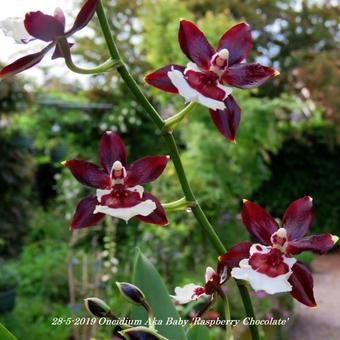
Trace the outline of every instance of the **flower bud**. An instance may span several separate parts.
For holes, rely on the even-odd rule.
[[[155,331],[145,327],[135,327],[133,328],[126,329],[120,332],[119,332],[125,339],[132,340],[166,340],[168,339],[160,335]]]
[[[93,315],[97,317],[103,317],[107,316],[108,313],[110,313],[111,309],[104,301],[98,298],[92,297],[90,298],[84,299],[85,306],[88,311]]]
[[[129,300],[129,302],[136,304],[144,304],[145,298],[144,293],[136,286],[132,284],[124,282],[116,282],[116,284],[122,295]]]

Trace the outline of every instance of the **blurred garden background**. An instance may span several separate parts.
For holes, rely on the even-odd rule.
[[[52,72],[53,61],[46,60],[42,65],[42,77],[38,82],[30,72],[0,82],[0,202],[0,292],[16,291],[16,303],[12,311],[0,314],[0,321],[20,339],[67,339],[86,340],[95,335],[97,339],[107,339],[110,327],[77,326],[50,326],[53,316],[88,315],[83,306],[83,298],[96,295],[107,301],[118,315],[125,316],[131,307],[120,299],[114,281],[130,281],[134,258],[137,246],[150,258],[162,275],[169,289],[191,282],[201,283],[206,265],[215,266],[216,254],[190,213],[185,211],[169,215],[170,225],[164,228],[135,222],[126,223],[108,219],[100,226],[72,232],[68,227],[74,208],[81,197],[90,192],[78,183],[60,163],[65,159],[76,158],[97,161],[98,140],[104,131],[111,130],[120,134],[128,147],[130,161],[145,155],[166,154],[166,148],[154,126],[115,73],[86,77],[64,77]],[[242,198],[253,200],[264,206],[275,216],[280,217],[290,202],[307,194],[314,198],[315,213],[312,234],[326,232],[340,235],[340,182],[339,173],[340,141],[339,134],[340,108],[339,26],[340,10],[338,1],[250,0],[114,0],[105,1],[121,52],[132,73],[152,102],[166,118],[172,115],[185,106],[182,99],[148,87],[142,80],[147,72],[171,62],[186,63],[177,41],[179,18],[193,19],[215,45],[223,32],[237,22],[246,21],[252,26],[254,43],[250,58],[279,69],[280,75],[257,90],[233,92],[243,111],[236,144],[228,142],[216,131],[205,108],[196,107],[175,132],[180,147],[182,159],[195,193],[226,247],[249,238],[240,220]],[[96,19],[91,22],[88,34],[79,36],[72,51],[78,64],[88,66],[97,64],[109,57]],[[275,297],[258,296],[256,302],[257,316],[264,318],[290,316],[293,322],[295,313],[290,295]],[[161,178],[150,189],[165,203],[183,197],[171,163]],[[232,318],[243,318],[243,308],[235,285],[231,282],[227,285],[232,307]],[[271,335],[273,339],[290,338],[288,328]],[[219,339],[220,330],[212,329],[212,339]],[[313,257],[308,254],[303,259],[311,265]],[[183,308],[180,315],[188,316],[189,308]],[[0,302],[0,309],[11,301]],[[80,2],[74,1],[75,9]]]

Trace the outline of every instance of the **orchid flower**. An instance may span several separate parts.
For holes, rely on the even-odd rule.
[[[205,279],[205,284],[203,287],[192,283],[187,284],[182,287],[175,287],[175,295],[171,295],[177,304],[185,304],[196,300],[201,297],[205,297],[210,296],[212,300],[212,298],[215,293],[226,280],[227,279],[225,267],[221,266],[218,266],[217,273],[213,268],[209,267],[206,268]]]
[[[59,40],[65,40],[72,35],[86,26],[93,16],[100,0],[87,0],[81,8],[75,20],[73,25],[69,30],[65,30],[65,17],[63,12],[60,8],[56,8],[53,16],[45,14],[40,11],[34,12],[30,12],[26,14],[24,20],[20,18],[9,18],[0,22],[0,29],[7,35],[13,38],[16,42],[23,43],[27,43],[33,40],[40,40],[49,44],[40,51],[22,57],[0,70],[0,77],[2,77],[16,74],[32,67],[39,63],[52,48],[55,48],[51,59],[55,59],[63,56],[62,52],[57,44]],[[72,46],[72,44],[67,45]]]
[[[255,291],[262,290],[269,294],[284,292],[290,292],[295,299],[304,304],[311,307],[316,306],[313,290],[313,279],[309,270],[301,261],[297,261],[293,256],[307,250],[322,254],[327,253],[337,241],[338,237],[327,233],[309,236],[305,236],[313,221],[312,197],[306,196],[292,202],[287,209],[282,220],[281,228],[276,221],[268,212],[258,205],[245,199],[242,212],[242,220],[249,233],[263,244],[242,242],[234,246],[225,254],[219,258],[221,264],[227,266],[234,278],[248,281]]]
[[[229,86],[244,89],[251,89],[259,86],[271,77],[280,74],[272,68],[256,63],[242,63],[248,56],[251,46],[251,33],[249,25],[245,23],[237,24],[224,33],[220,39],[216,51],[210,44],[202,31],[193,23],[187,20],[181,20],[178,36],[180,46],[184,54],[189,58],[190,62],[185,66],[174,64],[167,65],[147,75],[144,80],[149,84],[157,88],[170,93],[179,94],[184,97],[187,102],[197,102],[209,108],[211,117],[218,130],[229,140],[234,140],[240,120],[240,108],[231,94],[232,90]]]
[[[106,214],[127,221],[133,217],[148,223],[162,225],[166,225],[168,222],[161,204],[158,199],[149,193],[145,192],[142,185],[155,180],[161,175],[167,164],[169,156],[147,156],[127,165],[127,155],[124,143],[119,136],[109,130],[102,137],[99,144],[99,158],[102,168],[93,163],[87,161],[74,159],[63,162],[64,165],[70,169],[74,177],[82,184],[91,187],[96,188],[96,195],[87,196],[81,200],[76,209],[70,226],[75,229],[88,227],[96,224],[100,222]]]

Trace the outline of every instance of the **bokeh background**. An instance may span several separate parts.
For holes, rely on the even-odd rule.
[[[98,296],[107,301],[120,317],[128,314],[130,306],[121,299],[114,285],[114,281],[130,281],[136,245],[150,258],[162,275],[170,291],[176,286],[191,282],[202,283],[205,267],[216,263],[216,254],[190,212],[183,212],[169,215],[170,225],[165,228],[134,222],[126,223],[108,219],[98,227],[72,232],[67,227],[78,200],[90,191],[80,185],[60,163],[64,159],[77,158],[97,161],[97,149],[99,138],[104,131],[111,130],[120,134],[128,147],[130,161],[145,155],[166,153],[166,148],[154,126],[114,72],[97,76],[77,76],[46,59],[40,68],[0,82],[0,258],[0,292],[15,291],[16,301],[14,309],[0,315],[0,320],[21,339],[88,339],[95,334],[97,339],[107,339],[110,332],[109,327],[67,326],[50,327],[53,316],[87,315],[82,304],[83,297]],[[253,48],[249,59],[280,69],[281,75],[256,90],[233,92],[243,111],[236,144],[227,142],[215,129],[205,108],[195,108],[175,132],[180,147],[182,159],[194,191],[226,247],[249,238],[240,220],[242,198],[257,201],[279,219],[292,200],[308,194],[314,198],[315,214],[312,233],[329,232],[340,235],[339,125],[340,113],[339,20],[340,10],[338,1],[248,0],[117,0],[104,1],[122,54],[131,71],[145,92],[164,117],[170,117],[184,106],[182,98],[163,93],[144,84],[143,77],[147,72],[171,62],[182,64],[187,62],[177,42],[179,18],[193,19],[215,45],[222,33],[237,22],[246,21],[253,27]],[[289,327],[266,330],[268,339],[302,339],[306,332],[298,336],[293,322],[314,324],[327,310],[327,298],[322,301],[314,321],[303,307],[295,308],[289,296],[269,297],[258,293],[254,300],[259,318],[290,317]],[[74,37],[76,43],[72,50],[78,65],[93,66],[106,59],[108,55],[95,17],[86,32]],[[165,203],[183,197],[174,169],[170,163],[162,177],[149,188]],[[307,254],[301,258],[315,270],[318,284],[323,267],[329,281],[337,283],[340,277],[337,267],[340,260],[335,252],[330,265],[313,265],[313,255]],[[243,318],[243,308],[234,284],[230,282],[226,288],[232,304],[232,318]],[[79,2],[73,1],[68,12],[70,19],[76,14]],[[223,332],[218,328],[212,328],[211,339],[219,339]],[[179,311],[186,318],[199,305]],[[247,338],[242,327],[236,330],[237,338]],[[10,297],[6,296],[0,305],[10,305]],[[0,53],[4,64],[11,60]],[[221,306],[216,305],[216,313],[222,313]],[[208,317],[214,318],[217,314],[212,312]]]

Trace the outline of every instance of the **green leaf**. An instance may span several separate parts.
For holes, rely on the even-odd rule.
[[[17,338],[11,333],[1,324],[0,325],[0,339],[3,340],[17,340]]]
[[[204,326],[200,325],[196,325],[189,329],[187,336],[188,340],[209,340],[210,338],[208,329]]]
[[[151,305],[156,321],[162,321],[161,325],[154,324],[159,333],[169,339],[183,340],[187,340],[183,326],[171,325],[166,325],[168,318],[178,321],[180,318],[166,288],[159,274],[153,265],[138,248],[137,250],[134,266],[133,283],[142,290],[145,295],[147,302]],[[147,314],[143,307],[137,306],[133,308],[132,315],[132,319],[141,320],[144,324],[147,320]]]

